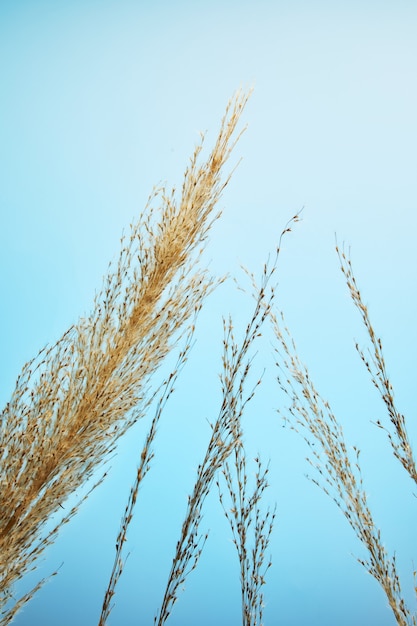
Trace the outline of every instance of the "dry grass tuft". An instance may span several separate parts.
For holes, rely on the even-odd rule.
[[[13,584],[27,572],[44,549],[54,538],[60,527],[75,511],[63,518],[52,532],[43,532],[47,520],[59,510],[66,498],[89,479],[98,466],[112,451],[118,438],[143,415],[152,398],[151,377],[180,337],[188,320],[199,310],[206,295],[213,287],[213,281],[205,272],[196,268],[198,253],[216,216],[214,210],[230,177],[223,178],[222,171],[237,140],[233,135],[249,95],[239,92],[229,103],[214,147],[206,160],[200,163],[201,143],[196,149],[187,168],[179,197],[163,188],[154,192],[138,222],[131,225],[130,237],[121,239],[121,251],[115,266],[111,266],[90,315],[68,330],[55,345],[40,352],[37,358],[25,365],[10,400],[2,412],[0,426],[0,511],[0,606],[4,624],[9,622],[19,606],[36,592],[38,585],[11,608],[6,608]]]

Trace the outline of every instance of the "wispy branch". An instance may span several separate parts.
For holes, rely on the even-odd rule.
[[[393,429],[391,431],[383,425],[379,419],[375,424],[386,432],[394,454],[415,483],[417,484],[417,470],[413,450],[407,433],[405,416],[397,410],[394,399],[394,391],[387,372],[381,339],[376,335],[369,316],[368,308],[364,303],[354,275],[350,258],[336,246],[336,250],[338,255],[341,269],[344,275],[352,299],[359,312],[370,341],[370,347],[367,355],[356,342],[356,348],[371,377],[372,382],[377,389],[385,405]]]
[[[239,438],[239,442],[235,447],[233,454],[233,461],[227,461],[222,471],[228,492],[230,506],[225,504],[224,496],[218,481],[219,496],[225,515],[232,529],[233,541],[237,551],[240,567],[240,574],[242,609],[242,626],[262,626],[264,601],[263,590],[266,574],[272,564],[271,559],[265,564],[266,553],[269,543],[275,518],[275,511],[267,509],[264,513],[260,506],[260,501],[268,485],[267,476],[269,469],[263,467],[259,455],[255,460],[257,468],[255,476],[255,485],[253,491],[248,495],[247,455],[241,442],[242,432]]]

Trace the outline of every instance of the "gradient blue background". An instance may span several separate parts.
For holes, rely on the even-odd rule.
[[[233,156],[244,158],[222,200],[223,216],[213,229],[206,257],[213,272],[240,274],[240,263],[258,273],[287,219],[304,205],[303,220],[285,242],[280,263],[278,301],[319,390],[328,398],[344,426],[348,442],[361,447],[365,485],[387,549],[396,552],[406,597],[414,610],[412,571],[415,565],[416,503],[411,482],[392,457],[384,435],[369,420],[385,419],[383,408],[353,347],[365,337],[344,285],[334,250],[334,234],[351,246],[354,267],[377,332],[381,335],[400,410],[408,414],[410,437],[416,441],[415,410],[416,284],[417,8],[413,1],[312,2],[271,0],[152,1],[81,1],[3,0],[0,4],[0,53],[2,94],[0,104],[1,401],[6,403],[21,365],[89,309],[109,260],[117,253],[120,233],[141,210],[154,184],[180,185],[182,174],[201,130],[208,130],[207,144],[212,143],[227,101],[239,85],[256,87],[243,119],[250,125]],[[305,478],[307,449],[301,438],[283,425],[275,410],[286,402],[275,385],[272,350],[266,336],[253,365],[255,376],[266,368],[263,385],[245,417],[248,454],[271,458],[271,486],[265,499],[277,504],[277,520],[270,548],[274,560],[265,589],[264,624],[292,626],[389,626],[395,624],[382,591],[351,555],[366,556],[335,504]],[[128,540],[130,553],[109,624],[151,624],[160,601],[189,493],[210,432],[206,423],[217,415],[222,330],[221,315],[234,314],[238,329],[250,312],[250,302],[229,283],[212,295],[202,316],[192,358],[163,417],[156,445],[154,466],[143,487]],[[146,427],[145,420],[122,442],[106,484],[96,491],[49,551],[37,572],[17,587],[17,593],[64,562],[59,573],[16,618],[16,626],[90,626],[97,623],[112,558],[114,542]],[[198,568],[190,577],[169,622],[172,626],[240,624],[238,564],[215,493],[206,503],[203,527],[212,529]]]

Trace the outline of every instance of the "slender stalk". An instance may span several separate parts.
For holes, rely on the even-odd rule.
[[[122,555],[127,537],[127,532],[135,510],[139,489],[143,480],[148,472],[154,455],[153,446],[160,418],[167,401],[174,390],[174,386],[185,363],[192,345],[192,340],[195,328],[194,323],[190,328],[184,347],[179,353],[176,365],[163,385],[162,393],[157,403],[155,413],[140,456],[140,462],[137,469],[135,479],[131,487],[127,503],[121,521],[120,529],[115,544],[115,555],[107,589],[104,596],[101,614],[98,626],[105,626],[111,611],[113,607],[111,603],[115,594],[116,586],[123,571],[128,554],[123,561]]]
[[[200,532],[203,504],[211,488],[217,472],[223,467],[228,457],[240,442],[240,422],[245,406],[253,398],[254,390],[248,395],[245,394],[245,385],[250,369],[251,361],[247,359],[249,350],[261,332],[262,327],[269,313],[274,294],[273,288],[267,289],[272,274],[275,269],[275,265],[271,270],[265,266],[261,285],[250,322],[247,326],[240,345],[235,341],[232,320],[224,321],[223,368],[221,377],[222,391],[222,402],[218,417],[212,426],[212,433],[203,462],[198,466],[196,481],[192,492],[188,499],[188,505],[179,540],[178,540],[161,606],[154,620],[155,625],[162,626],[171,614],[173,606],[177,600],[180,586],[183,585],[188,575],[196,568],[208,535]]]
[[[239,436],[239,444],[235,446],[232,462],[227,461],[222,470],[231,506],[226,506],[219,482],[218,483],[220,502],[232,530],[233,542],[237,550],[240,567],[241,599],[242,607],[242,626],[262,626],[264,599],[262,588],[265,583],[265,575],[273,563],[270,559],[265,565],[265,554],[269,544],[275,518],[275,508],[272,513],[268,508],[265,513],[261,510],[260,501],[268,485],[267,476],[269,468],[263,468],[259,455],[255,460],[257,468],[255,476],[255,485],[253,491],[248,495],[248,477],[246,465],[247,457],[241,440],[243,433]]]

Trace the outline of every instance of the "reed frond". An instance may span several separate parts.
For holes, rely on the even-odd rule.
[[[131,225],[130,236],[122,238],[119,258],[106,277],[91,314],[70,328],[54,346],[42,350],[36,358],[24,366],[11,397],[1,414],[0,427],[0,609],[8,602],[8,592],[15,581],[22,577],[56,534],[41,535],[46,522],[60,507],[69,495],[91,478],[98,466],[114,449],[117,439],[144,414],[153,395],[151,391],[152,376],[181,335],[187,322],[201,306],[213,283],[207,272],[196,267],[202,245],[216,216],[215,208],[231,175],[223,177],[223,169],[237,140],[235,130],[249,95],[239,91],[229,103],[214,146],[207,159],[201,161],[202,141],[196,148],[186,171],[180,195],[162,188],[153,193],[140,219]],[[9,609],[5,609],[2,616],[6,620]]]
[[[300,362],[294,342],[282,319],[273,314],[271,316],[278,345],[277,349],[279,374],[278,381],[281,388],[290,398],[291,404],[288,410],[291,427],[302,434],[311,451],[310,464],[318,473],[318,478],[310,479],[332,498],[344,515],[368,554],[368,559],[358,558],[359,563],[378,581],[385,593],[398,626],[416,626],[417,618],[407,608],[402,593],[395,555],[390,556],[383,544],[380,531],[375,524],[363,484],[359,459],[361,450],[354,446],[352,454],[345,443],[343,430],[332,411],[329,403],[322,398],[316,389],[306,367]]]
[[[370,346],[366,354],[356,342],[356,349],[371,377],[372,382],[378,391],[385,405],[392,427],[391,431],[383,425],[379,419],[375,424],[386,432],[393,451],[394,456],[398,459],[413,481],[417,484],[417,469],[413,451],[406,428],[406,417],[397,410],[394,398],[394,390],[389,378],[384,357],[382,342],[375,332],[370,318],[368,308],[364,303],[354,273],[350,257],[336,245],[336,251],[338,255],[341,270],[344,275],[348,289],[355,306],[359,312],[370,341]]]

